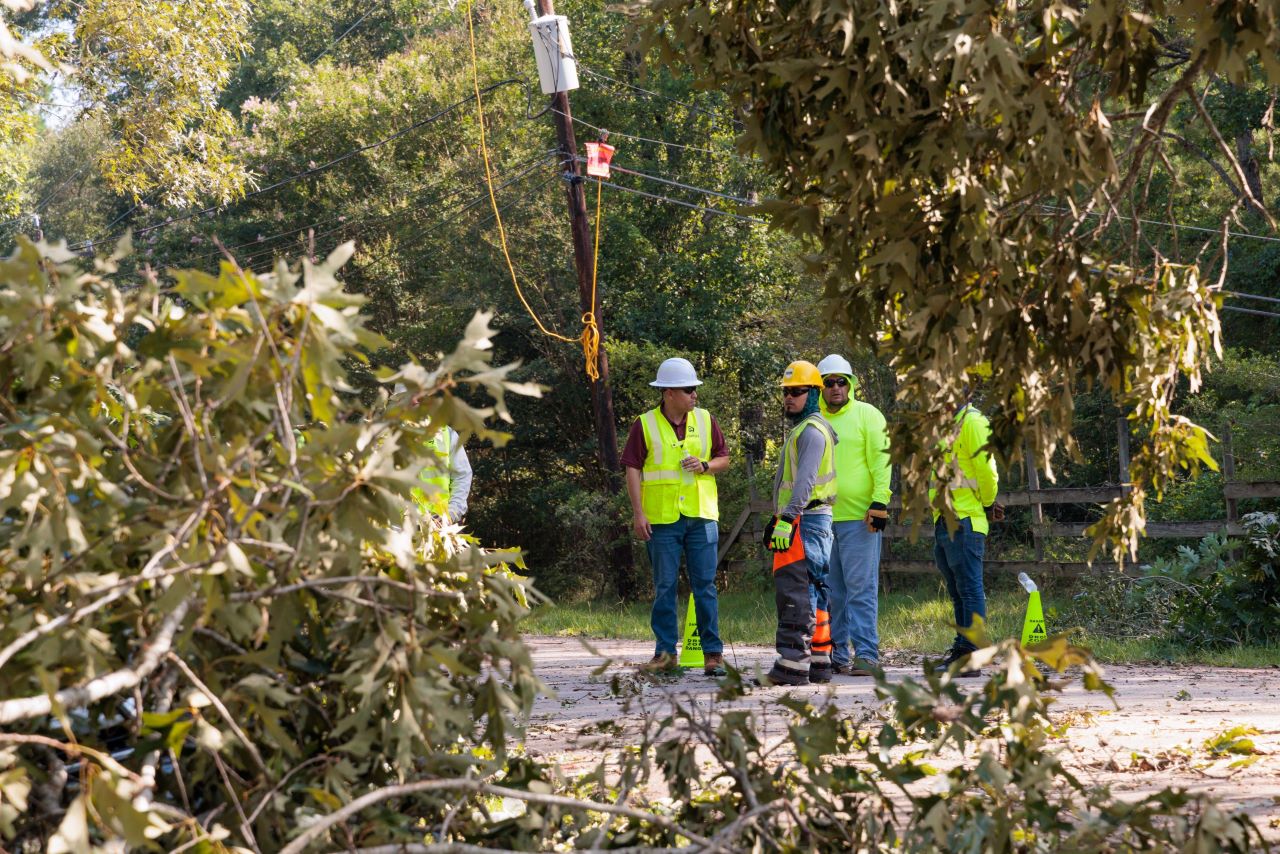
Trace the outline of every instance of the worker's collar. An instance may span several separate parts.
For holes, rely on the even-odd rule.
[[[659,407],[663,416],[668,422],[674,426],[679,426],[684,424],[687,420],[688,413],[686,413],[677,421],[667,412],[664,401]]]

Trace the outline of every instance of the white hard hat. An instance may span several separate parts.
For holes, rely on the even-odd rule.
[[[853,377],[853,370],[851,364],[842,356],[835,354],[830,354],[820,361],[817,366],[819,373],[824,376],[835,374],[839,374]]]
[[[694,367],[687,359],[676,357],[663,361],[657,371],[656,379],[649,385],[660,388],[683,388],[701,385],[702,381],[698,379]]]

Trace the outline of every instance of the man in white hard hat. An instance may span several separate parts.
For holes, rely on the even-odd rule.
[[[626,467],[627,488],[633,512],[633,533],[646,544],[653,572],[655,595],[650,621],[656,640],[655,656],[644,666],[658,672],[678,672],[676,650],[681,624],[677,607],[677,581],[682,554],[686,559],[704,661],[704,672],[709,676],[724,675],[722,642],[718,632],[718,608],[715,581],[718,544],[718,500],[715,475],[729,467],[729,456],[724,437],[714,417],[697,406],[697,388],[701,383],[692,364],[684,358],[669,358],[661,364],[651,385],[661,390],[660,405],[640,416],[632,425],[620,462]]]
[[[433,487],[430,491],[416,486],[412,491],[413,497],[421,512],[443,518],[455,523],[460,523],[466,514],[473,477],[473,473],[465,448],[456,431],[448,426],[436,433],[432,440],[434,461],[432,465],[425,466],[419,474],[419,480]],[[398,382],[394,388],[394,394],[403,394],[408,390],[404,384]]]
[[[833,671],[839,675],[870,676],[879,665],[878,629],[878,579],[883,531],[887,525],[891,470],[886,419],[874,405],[854,399],[858,382],[846,358],[832,353],[817,365],[823,381],[821,413],[836,432],[837,499],[833,511],[834,542],[831,559],[830,602]]]

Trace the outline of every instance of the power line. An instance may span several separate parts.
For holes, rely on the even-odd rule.
[[[331,50],[348,35],[364,22],[367,17],[377,8],[372,5],[352,24],[306,63],[307,68],[311,66]],[[287,81],[274,91],[268,100],[273,100],[293,81]]]
[[[1148,219],[1127,217],[1118,214],[1114,217],[1119,220],[1166,227],[1175,229],[1208,233],[1221,236],[1224,230],[1211,228],[1174,223]],[[1250,233],[1227,230],[1226,234],[1232,237],[1280,243],[1280,237],[1275,237]],[[1066,208],[1042,205],[1042,209],[1054,213],[1069,213],[1070,211]],[[1086,216],[1102,216],[1098,211],[1087,211]]]
[[[1232,297],[1252,299],[1272,303],[1280,304],[1280,298],[1227,290],[1219,290],[1218,292]]]
[[[313,167],[246,194],[232,203],[213,205],[175,218],[145,226],[135,231],[135,236],[193,219],[268,192],[288,184],[320,173],[345,160],[393,141],[417,129],[440,119],[475,98],[472,94],[444,108],[432,115],[411,124],[405,128],[382,139],[346,152],[319,166]],[[486,86],[481,93],[487,93],[507,85],[525,83],[520,78],[510,78]],[[93,248],[108,240],[104,239],[72,247],[74,252]]]
[[[732,124],[741,129],[746,126],[739,120],[731,117],[727,117],[715,112],[677,99],[670,96],[623,81],[593,70],[579,62],[576,57],[571,57],[577,64],[578,68],[590,75],[630,89],[648,96],[658,98],[683,107],[693,112],[701,113],[717,119],[727,118]]]
[[[741,221],[767,225],[767,221],[757,218],[715,208],[695,204],[661,195],[651,193],[612,182],[605,182],[605,186],[652,199],[677,205],[703,212],[707,212],[736,219]],[[593,177],[589,179],[601,184],[600,179]]]
[[[449,195],[438,199],[432,199],[414,206],[380,216],[346,223],[319,233],[313,236],[313,240],[324,237],[363,223],[366,227],[357,231],[355,235],[364,234],[369,230],[367,226],[376,222],[389,220],[410,214],[427,206],[436,204]],[[430,233],[486,200],[488,197],[487,192],[462,202],[446,207],[445,211],[456,211],[454,216],[446,218],[423,234]],[[550,158],[543,156],[500,185],[495,186],[495,193],[520,181],[548,162]],[[277,252],[275,248],[248,254],[243,261],[251,264],[254,259]],[[305,226],[295,231],[304,230],[310,226]]]
[[[345,221],[348,226],[377,219],[375,215],[360,216],[347,221],[347,214],[340,215],[319,220],[294,228],[266,236],[259,235],[253,239],[225,247],[225,251],[231,251],[249,246],[258,247],[270,242],[319,226],[341,221]],[[382,217],[394,216],[407,210],[412,210],[428,203],[439,203],[464,192],[469,182],[462,184],[453,190],[433,199],[428,202],[421,202],[408,208],[382,215]],[[544,160],[555,151],[551,150],[516,164],[513,168],[520,168],[540,160]],[[207,258],[221,255],[223,250],[216,250],[199,256],[193,256],[189,261],[202,261]],[[409,189],[401,191],[406,194],[429,188],[427,184],[419,184]]]
[[[456,221],[465,213],[475,208],[485,197],[480,197],[469,203],[455,215],[437,223],[419,234],[419,237],[427,235],[452,222]],[[504,205],[499,206],[500,212],[506,212],[510,207],[523,199],[532,198],[536,193],[560,176],[554,173],[542,181],[534,185],[524,196],[511,200]],[[491,210],[487,215],[476,222],[475,227],[481,226],[496,218]],[[438,257],[441,252],[437,252],[428,257]],[[386,255],[377,256],[379,260]]]
[[[88,161],[68,177],[61,182],[38,202],[29,213],[21,213],[0,223],[0,227],[16,222],[26,217],[43,213],[45,208],[57,195],[60,191],[85,172],[94,162]]]
[[[376,8],[372,6],[366,11],[360,17],[309,61],[307,65],[312,65],[325,55],[331,50],[348,35],[363,23]]]
[[[89,160],[69,177],[60,183],[55,189],[51,191],[42,199],[37,204],[33,212],[38,214],[43,212],[45,206],[51,202],[63,188],[79,177],[93,165],[93,161]]]
[[[434,199],[405,209],[381,216],[344,224],[322,232],[313,236],[313,240],[330,235],[359,224],[367,226],[356,231],[352,237],[369,232],[369,226],[376,222],[392,220],[418,211],[430,204],[437,204],[440,199]],[[439,225],[445,224],[481,203],[488,197],[486,193],[447,207],[443,211],[456,210],[455,217],[444,219]],[[523,179],[547,162],[547,158],[542,158],[495,188],[495,193]],[[253,253],[247,256],[249,260],[273,253],[276,249],[270,249]],[[435,230],[436,226],[424,233],[429,233]]]
[[[728,151],[671,142],[659,139],[645,137],[607,129],[584,120],[576,116],[570,116],[571,121],[599,132],[626,139],[647,143],[660,145],[670,148],[700,152],[714,156],[732,159],[748,165],[755,165],[759,162]],[[564,115],[552,107],[551,112]]]
[[[1265,311],[1242,307],[1227,305],[1222,306],[1223,310],[1271,318],[1280,318],[1280,313]]]
[[[739,204],[750,205],[755,204],[747,199],[718,191],[687,184],[671,179],[630,169],[611,163],[610,168],[619,172],[636,176],[671,186],[725,199]],[[586,162],[586,158],[579,156],[578,162]]]

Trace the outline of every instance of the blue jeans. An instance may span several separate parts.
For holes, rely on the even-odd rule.
[[[687,558],[687,568],[694,600],[697,625],[704,654],[722,654],[723,646],[718,630],[718,609],[715,579],[718,542],[718,522],[711,520],[682,516],[676,522],[652,525],[651,539],[646,544],[653,572],[655,595],[651,616],[651,626],[656,638],[655,654],[675,653],[684,623],[684,615],[678,613],[677,584],[682,555]]]
[[[836,666],[850,662],[850,642],[855,656],[874,662],[879,662],[878,631],[878,578],[883,534],[868,530],[864,521],[850,521],[834,522],[835,541],[831,561],[831,625],[833,648],[832,661]]]
[[[955,623],[958,627],[969,628],[974,614],[986,620],[986,606],[983,582],[983,565],[986,535],[973,531],[971,520],[963,517],[953,535],[949,534],[945,520],[940,518],[935,525],[935,561],[945,581],[948,593],[952,601]],[[977,648],[970,640],[957,633],[953,648],[963,652],[970,652]]]
[[[812,514],[802,513],[800,520],[800,532],[806,556],[809,562],[809,589],[811,610],[829,610],[829,588],[827,579],[830,572],[833,540],[832,527],[832,517],[827,514]]]

